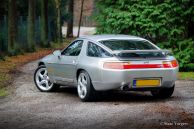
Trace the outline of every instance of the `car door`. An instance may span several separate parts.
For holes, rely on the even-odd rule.
[[[57,81],[70,82],[70,83],[74,81],[74,79],[76,76],[76,70],[77,64],[77,60],[82,48],[83,42],[83,40],[76,40],[63,51],[62,50],[61,55],[58,59],[57,68],[56,66],[55,73],[55,80]]]

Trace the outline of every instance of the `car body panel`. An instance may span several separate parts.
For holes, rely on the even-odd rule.
[[[93,85],[94,89],[99,91],[102,90],[109,90],[118,89],[125,85],[127,85],[129,89],[139,89],[136,87],[134,87],[133,82],[134,79],[142,79],[149,78],[147,79],[154,78],[161,79],[161,85],[155,88],[164,87],[172,87],[175,83],[176,79],[176,75],[178,71],[178,67],[174,68],[160,68],[138,69],[127,69],[122,70],[112,69],[103,69],[103,63],[109,61],[114,61],[121,62],[125,61],[129,62],[133,64],[138,64],[149,63],[160,64],[164,61],[170,61],[176,59],[172,56],[167,56],[163,58],[133,59],[121,59],[115,56],[108,58],[93,57],[87,56],[87,46],[89,41],[96,44],[110,53],[113,53],[113,51],[102,44],[99,41],[111,39],[141,40],[145,40],[145,39],[133,36],[119,35],[101,35],[99,36],[87,36],[76,39],[77,40],[83,40],[82,50],[78,56],[66,56],[62,55],[58,57],[52,54],[49,55],[40,60],[39,63],[42,62],[46,65],[51,82],[56,83],[63,85],[77,86],[77,72],[80,70],[85,70],[89,75]],[[162,50],[152,43],[148,42],[160,50]],[[148,86],[140,89],[150,88]]]

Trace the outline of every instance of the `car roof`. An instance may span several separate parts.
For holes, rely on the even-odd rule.
[[[146,40],[140,37],[128,35],[114,34],[107,35],[103,34],[104,35],[96,35],[82,36],[79,38],[87,39],[95,41],[109,40],[112,39],[126,39],[141,40]]]

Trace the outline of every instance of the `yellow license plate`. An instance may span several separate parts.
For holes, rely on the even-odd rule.
[[[137,79],[139,80],[134,80],[133,83],[134,86],[137,87],[155,87],[160,86],[160,79]]]

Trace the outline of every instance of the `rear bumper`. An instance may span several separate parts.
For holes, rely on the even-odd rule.
[[[101,81],[93,81],[94,88],[97,90],[109,90],[118,89],[122,87],[127,85],[129,89],[133,90],[134,89],[146,90],[154,87],[149,86],[151,87],[147,86],[142,88],[138,88],[134,86],[133,81],[133,80],[138,79],[145,79],[154,78],[161,79],[161,83],[160,86],[156,87],[153,88],[155,88],[172,87],[177,79],[177,78],[178,66],[177,68],[173,68],[165,69],[161,68],[155,69],[139,69],[121,70],[112,70],[102,69],[101,72]]]

